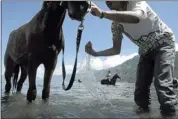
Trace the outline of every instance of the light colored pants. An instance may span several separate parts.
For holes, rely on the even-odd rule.
[[[176,96],[174,92],[173,91],[173,74],[174,70],[175,54],[175,42],[173,41],[169,43],[163,43],[163,44],[147,54],[143,56],[140,56],[140,57],[137,70],[137,78],[135,86],[134,98],[136,103],[138,102],[146,105],[150,103],[149,97],[150,93],[150,86],[154,76],[154,84],[158,98],[159,103],[162,105],[173,105],[177,103]]]

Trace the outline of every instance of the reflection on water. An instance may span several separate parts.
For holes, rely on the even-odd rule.
[[[51,88],[51,92],[49,101],[45,102],[41,101],[41,94],[43,81],[39,80],[37,83],[38,91],[36,100],[31,104],[27,103],[26,98],[26,94],[28,86],[26,81],[24,85],[22,93],[12,94],[8,97],[3,94],[4,90],[4,82],[2,82],[2,98],[1,100],[2,104],[1,106],[2,118],[78,118],[91,117],[106,118],[110,117],[115,118],[156,118],[161,117],[159,110],[159,105],[154,88],[152,90],[152,101],[151,108],[150,112],[144,112],[138,109],[133,100],[134,84],[130,83],[121,83],[117,82],[116,86],[108,86],[100,85],[100,82],[93,82],[92,84],[94,88],[90,88],[88,84],[86,87],[86,82],[79,83],[76,81],[72,89],[68,91],[63,91],[62,88],[61,82],[52,80]],[[176,116],[172,118],[178,118],[177,114]],[[94,89],[96,90],[91,90]]]

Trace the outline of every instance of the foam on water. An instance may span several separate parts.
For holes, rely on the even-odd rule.
[[[111,105],[112,106],[113,106],[109,99],[105,96],[104,92],[95,84],[98,83],[96,79],[96,77],[91,67],[90,62],[91,64],[91,59],[89,55],[83,60],[83,61],[80,67],[78,72],[77,73],[79,78],[82,82],[83,86],[84,84],[88,90],[93,97],[99,100],[101,101],[99,102],[107,103]]]

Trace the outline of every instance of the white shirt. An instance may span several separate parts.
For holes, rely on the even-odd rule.
[[[164,41],[161,41],[164,39],[172,41],[174,41],[174,36],[172,31],[159,17],[151,8],[145,1],[129,1],[128,5],[127,6],[127,11],[141,10],[143,11],[143,15],[139,22],[140,23],[122,23],[114,22],[112,23],[112,27],[113,37],[118,37],[118,35],[120,31],[115,31],[118,30],[122,30],[123,33],[132,41],[139,47],[139,54],[145,54],[149,51],[155,48]]]

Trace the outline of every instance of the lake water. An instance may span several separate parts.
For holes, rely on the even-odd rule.
[[[152,103],[150,112],[144,112],[137,107],[134,102],[133,98],[134,88],[135,88],[133,83],[119,82],[116,83],[116,86],[109,86],[101,85],[99,81],[93,80],[82,80],[82,83],[75,81],[72,89],[68,91],[64,91],[62,88],[62,79],[60,80],[54,79],[51,83],[51,90],[50,97],[48,102],[44,102],[41,100],[41,96],[43,80],[37,80],[37,97],[35,101],[31,104],[27,103],[26,98],[26,94],[28,87],[28,79],[24,84],[21,94],[11,94],[8,98],[4,94],[4,87],[6,81],[2,80],[2,87],[1,94],[2,92],[1,107],[1,114],[2,118],[95,118],[153,118],[161,118],[159,109],[159,105],[155,91],[152,85],[151,93]],[[178,118],[178,114],[177,115],[171,118]],[[175,90],[175,91],[178,96],[178,90]],[[176,111],[178,112],[178,107]]]

